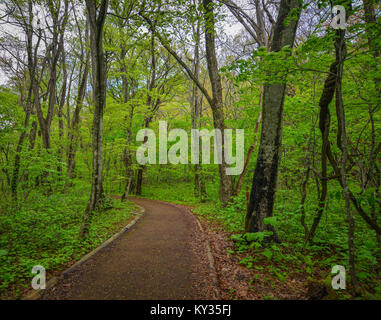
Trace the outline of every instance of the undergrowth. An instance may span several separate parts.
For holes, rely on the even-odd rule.
[[[108,209],[99,211],[94,213],[89,236],[86,240],[78,240],[78,234],[83,214],[88,198],[88,186],[78,187],[71,194],[57,193],[46,196],[37,191],[31,192],[28,197],[28,201],[20,204],[17,209],[2,204],[0,215],[0,298],[4,299],[19,297],[29,286],[34,275],[31,273],[33,265],[41,265],[45,268],[48,275],[61,269],[74,262],[103,242],[113,234],[121,229],[131,217],[135,207],[133,203],[110,199]]]
[[[241,263],[249,269],[266,272],[283,282],[291,275],[299,274],[306,279],[306,283],[313,280],[319,281],[330,287],[332,277],[331,270],[334,265],[342,265],[348,270],[348,257],[345,214],[342,208],[341,199],[332,192],[329,200],[330,204],[318,228],[313,244],[305,243],[304,238],[304,230],[300,222],[300,195],[290,190],[279,190],[275,204],[274,217],[266,219],[266,224],[272,225],[276,230],[281,242],[280,244],[268,243],[266,239],[272,232],[244,233],[244,225],[246,210],[246,196],[243,192],[232,200],[225,208],[217,203],[217,189],[208,187],[209,201],[201,204],[193,193],[192,184],[175,184],[170,188],[159,185],[147,185],[143,196],[151,198],[174,202],[191,206],[194,213],[212,222],[217,223],[225,230],[231,233],[231,238],[235,244],[235,250],[227,253],[243,256]],[[363,293],[362,298],[375,299],[381,299],[381,291],[380,268],[381,254],[374,233],[370,232],[360,217],[355,216],[356,224],[356,257],[357,275],[360,280]],[[352,298],[350,285],[350,279],[348,271],[346,275],[347,290],[336,292],[335,299],[341,299]],[[315,207],[311,202],[306,207],[307,223],[311,223]]]

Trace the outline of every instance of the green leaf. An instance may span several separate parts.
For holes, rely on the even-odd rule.
[[[268,218],[264,218],[264,223],[267,225],[276,226],[277,222],[277,221],[276,217],[266,217]]]
[[[270,260],[273,255],[273,253],[271,249],[267,248],[261,253],[269,260]]]
[[[8,251],[4,249],[0,249],[0,257],[3,256],[7,255],[8,253]]]

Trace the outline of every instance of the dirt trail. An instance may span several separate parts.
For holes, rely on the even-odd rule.
[[[145,208],[145,216],[140,219],[138,223],[109,245],[102,249],[84,263],[70,272],[53,287],[43,294],[43,299],[155,299],[213,299],[213,288],[207,256],[204,237],[196,223],[196,218],[183,208],[158,201],[144,199],[130,198],[135,203]]]

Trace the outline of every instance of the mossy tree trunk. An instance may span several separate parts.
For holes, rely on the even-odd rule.
[[[262,112],[263,118],[260,143],[255,171],[253,179],[245,226],[246,232],[261,232],[266,230],[270,230],[274,232],[273,239],[277,239],[275,232],[272,227],[265,225],[264,219],[273,215],[273,211],[279,164],[281,154],[282,134],[282,121],[284,101],[286,86],[286,81],[265,84],[264,91]],[[302,2],[298,0],[281,0],[280,7],[273,38],[270,51],[277,52],[286,46],[293,47]],[[296,13],[296,18],[289,18]]]

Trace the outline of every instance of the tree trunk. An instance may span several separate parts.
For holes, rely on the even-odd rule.
[[[79,133],[78,132],[78,128],[80,117],[80,111],[82,110],[83,102],[85,97],[88,78],[89,71],[90,67],[90,54],[88,51],[85,55],[85,49],[89,42],[89,36],[88,23],[86,23],[85,32],[85,43],[81,42],[81,52],[79,73],[80,73],[79,85],[78,87],[77,96],[75,100],[76,104],[73,115],[73,116],[70,122],[69,111],[68,109],[68,132],[67,136],[69,143],[67,151],[67,173],[68,179],[66,183],[66,187],[71,186],[71,179],[74,178],[75,172],[75,158],[78,140]],[[82,33],[77,19],[75,15],[76,22],[78,29],[78,33]]]
[[[122,202],[126,200],[131,189],[132,184],[133,170],[131,167],[133,163],[133,156],[131,150],[129,150],[129,144],[131,143],[132,133],[132,124],[134,113],[134,105],[131,104],[128,119],[128,123],[126,127],[126,145],[123,156],[123,161],[125,168],[125,187],[121,199]],[[130,84],[127,75],[127,69],[125,63],[126,56],[127,52],[124,45],[122,45],[121,52],[120,60],[122,76],[123,100],[125,104],[132,98],[135,96],[135,91],[134,87],[135,85],[134,78],[130,80]]]
[[[213,10],[214,5],[212,0],[203,0],[205,27],[205,45],[208,71],[212,89],[212,100],[211,106],[213,117],[214,128],[220,130],[222,134],[222,139],[221,143],[222,155],[224,154],[224,134],[225,126],[224,119],[223,100],[221,79],[219,73],[215,44],[215,18]],[[226,174],[226,172],[228,165],[225,161],[225,159],[223,155],[219,166],[220,185],[219,192],[220,199],[223,205],[226,205],[231,198],[233,191],[232,177]]]
[[[145,118],[144,124],[144,128],[148,128],[160,104],[159,101],[154,102],[154,100],[152,96],[152,92],[155,86],[156,78],[156,67],[155,44],[155,33],[152,29],[151,42],[151,72],[150,81],[148,87],[148,92],[146,105],[148,106],[148,114]],[[143,172],[145,168],[145,165],[140,165],[137,172],[136,191],[137,196],[142,194]],[[145,137],[144,142],[147,142],[147,137]]]
[[[346,54],[345,30],[338,30],[335,43],[336,54],[336,58],[338,62],[338,69],[336,83],[336,108],[338,120],[338,129],[341,139],[340,144],[342,153],[341,160],[341,179],[344,193],[345,207],[348,225],[348,249],[349,271],[353,288],[357,295],[359,292],[359,285],[355,270],[355,259],[354,236],[354,222],[352,210],[350,206],[350,197],[347,179],[346,167],[348,156],[348,143],[346,131],[344,105],[342,95],[342,83],[343,67]]]
[[[23,145],[24,140],[27,134],[26,131],[29,124],[30,117],[32,112],[32,97],[34,85],[36,78],[36,66],[37,58],[35,54],[37,50],[33,50],[33,31],[32,27],[33,15],[33,6],[31,1],[28,1],[28,16],[29,20],[25,23],[24,27],[26,35],[27,59],[30,82],[27,99],[25,103],[25,113],[24,128],[19,138],[18,143],[16,149],[16,153],[14,161],[12,177],[11,181],[11,185],[12,197],[15,204],[17,204],[18,195],[17,190],[19,179],[20,164],[21,158],[21,153]],[[41,38],[39,37],[35,47],[38,48]]]
[[[312,242],[317,228],[324,212],[328,188],[327,171],[327,159],[329,144],[330,116],[329,105],[333,99],[336,87],[337,69],[338,61],[337,59],[330,65],[330,72],[325,82],[322,94],[319,103],[320,110],[319,119],[319,127],[322,135],[321,164],[321,174],[320,178],[321,188],[317,211],[310,230],[307,237],[308,242]]]
[[[90,63],[89,62],[89,55],[87,55],[84,70],[80,69],[82,71],[82,76],[78,90],[76,101],[76,105],[71,123],[68,132],[68,136],[69,144],[67,154],[67,174],[69,179],[72,179],[74,177],[75,161],[75,155],[77,147],[78,133],[78,128],[80,117],[80,112],[82,108],[86,90],[87,81],[89,70]],[[70,185],[69,180],[66,186]]]
[[[196,84],[192,81],[191,88],[190,107],[191,115],[191,123],[192,129],[199,129],[201,124],[200,125],[201,111],[201,102],[202,96],[200,97],[199,89]],[[193,71],[195,76],[197,80],[199,80],[200,74],[200,38],[201,34],[200,25],[200,20],[197,20],[197,25],[192,25],[193,32],[194,36],[195,45],[194,52]],[[202,201],[207,197],[204,180],[202,174],[202,164],[194,164],[194,195]],[[194,4],[198,3],[194,0]]]
[[[141,195],[142,193],[142,187],[143,173],[144,167],[142,166],[141,165],[138,169],[137,173],[136,188],[136,193],[137,195]]]
[[[67,78],[66,59],[64,49],[62,51],[62,61],[63,77],[63,81],[58,109],[59,127],[59,140],[58,161],[58,165],[57,170],[60,174],[60,177],[62,174],[62,164],[61,164],[63,160],[63,148],[64,140],[63,142],[64,135],[63,110],[66,98],[67,84]]]
[[[106,98],[106,72],[103,48],[103,30],[108,4],[108,0],[102,0],[100,6],[98,15],[97,12],[96,2],[91,0],[86,0],[87,15],[90,27],[91,61],[92,61],[94,110],[93,127],[92,138],[93,136],[93,143],[92,181],[91,192],[87,207],[84,213],[80,233],[81,238],[88,236],[92,216],[94,211],[98,209],[101,205],[103,196],[102,175],[103,168],[102,153],[103,123],[103,115]]]
[[[245,226],[246,232],[262,232],[266,230],[274,231],[273,240],[278,240],[275,231],[271,226],[265,226],[264,219],[273,215],[273,209],[280,158],[281,154],[282,132],[282,119],[286,82],[280,83],[266,84],[264,87],[263,108],[262,112],[263,118],[260,143],[257,160],[250,197],[250,201],[247,213]],[[293,47],[300,11],[302,4],[300,0],[281,0],[280,7],[271,47],[271,51],[279,51],[285,46]],[[294,14],[296,9],[297,17],[285,24],[291,13]]]
[[[251,156],[256,147],[256,143],[254,141],[254,144],[250,146],[245,161],[244,165],[243,170],[238,180],[234,191],[234,195],[237,196],[239,195],[244,180]],[[262,116],[262,114],[260,111],[259,113],[255,129],[254,128],[254,133],[257,134],[261,120]],[[261,101],[262,92],[260,95],[260,99]]]

